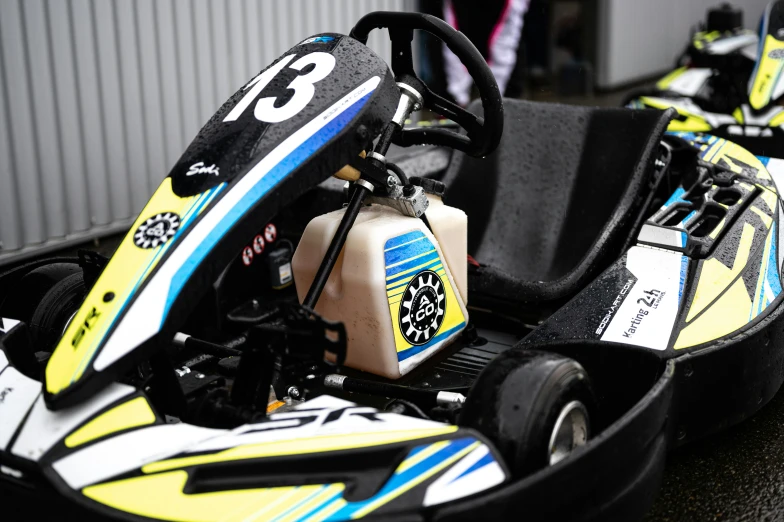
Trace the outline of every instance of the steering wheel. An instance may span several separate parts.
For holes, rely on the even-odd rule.
[[[422,96],[425,107],[456,122],[466,131],[466,135],[442,128],[426,128],[404,129],[395,135],[393,142],[402,146],[430,144],[450,147],[476,157],[484,157],[493,151],[499,144],[503,130],[503,109],[502,98],[493,74],[481,54],[465,35],[436,17],[420,13],[390,12],[373,12],[361,18],[350,32],[350,36],[366,45],[370,30],[387,27],[392,45],[392,68],[397,81],[402,81],[417,89]],[[414,29],[427,31],[443,42],[461,61],[477,85],[485,117],[475,115],[456,104],[434,93],[417,77],[413,67],[412,44]]]

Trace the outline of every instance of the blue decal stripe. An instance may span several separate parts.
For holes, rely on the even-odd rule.
[[[161,324],[164,322],[175,300],[190,277],[206,256],[234,225],[238,220],[268,192],[307,159],[329,142],[333,138],[352,120],[373,94],[372,90],[354,103],[304,142],[265,174],[237,203],[209,233],[187,261],[177,271],[172,278],[168,292],[166,304],[162,315]]]
[[[426,350],[439,342],[443,341],[451,335],[460,330],[465,326],[465,320],[454,327],[437,335],[427,343],[419,346],[412,346],[411,348],[398,352],[398,360],[403,361],[421,352]]]
[[[679,226],[683,226],[695,216],[697,212],[695,211],[693,211],[687,215],[679,224]]]
[[[283,519],[291,513],[313,499],[314,498],[324,492],[329,486],[325,485],[317,489],[312,493],[300,501],[296,503],[284,512],[271,520],[278,521]],[[294,489],[300,489],[298,487]]]
[[[678,300],[680,304],[683,291],[687,276],[688,262],[688,258],[685,256],[681,256],[681,263],[679,283],[679,287]]]
[[[339,510],[331,515],[327,520],[333,521],[350,519],[358,512],[370,504],[375,502],[380,498],[416,479],[444,461],[464,450],[478,441],[472,438],[452,439],[447,446],[408,469],[402,472],[395,472],[379,491],[372,497],[365,500],[349,503]],[[420,447],[425,448],[430,445]]]
[[[390,289],[390,285],[396,284],[400,282],[405,280],[406,282],[412,278],[415,274],[413,272],[400,275],[396,277],[390,278],[387,282],[387,288]],[[422,267],[422,270],[429,269],[435,269],[433,268],[442,263],[439,257],[426,265]],[[417,264],[413,266],[418,266]]]
[[[391,250],[395,248],[411,241],[425,237],[423,232],[419,230],[416,230],[411,232],[392,238],[386,241],[385,246],[385,251]]]
[[[146,275],[151,267],[155,266],[167,251],[178,241],[205,203],[209,201],[227,185],[223,183],[208,190],[197,197],[181,218],[179,229],[171,239],[159,247],[157,251],[144,268],[138,271],[131,290],[125,298],[118,311],[114,316],[100,339],[96,340],[90,356],[85,356],[71,377],[71,383],[75,382],[77,375],[81,375],[85,367],[91,363],[99,351],[98,349],[111,333],[119,319],[123,314],[137,290],[144,281]]]
[[[345,491],[338,491],[334,495],[312,509],[308,512],[302,515],[298,520],[306,521],[308,520],[319,512],[325,509],[330,505],[342,497]],[[314,520],[322,520],[318,518]]]
[[[419,271],[410,273],[403,276],[395,279],[393,283],[387,286],[387,292],[403,287],[408,284]],[[439,271],[444,272],[442,263],[440,259],[437,260],[423,267],[422,270],[431,270],[439,274]]]
[[[434,250],[434,248],[431,242],[426,240],[422,242],[423,237],[396,248],[385,250],[385,263],[387,268],[395,264],[421,254]]]
[[[466,476],[482,468],[487,465],[491,464],[495,462],[495,460],[492,455],[488,449],[488,453],[456,477],[449,481],[450,484],[461,478]],[[482,450],[480,449],[474,450],[476,451]]]
[[[685,201],[680,197],[685,194],[685,190],[679,187],[679,188],[675,190],[668,200],[664,203],[663,207],[668,207],[674,203],[680,201]]]
[[[430,253],[403,263],[394,267],[386,269],[386,276],[390,277],[423,264],[432,262],[440,259],[437,251],[433,249],[431,253]]]
[[[767,277],[768,283],[773,294],[774,299],[781,293],[782,287],[778,267],[778,260],[777,249],[778,237],[776,229],[778,225],[774,222],[772,226],[772,243],[768,265],[768,272]]]

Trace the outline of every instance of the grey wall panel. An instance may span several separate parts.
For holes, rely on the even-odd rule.
[[[287,49],[316,32],[346,33],[361,16],[373,10],[412,10],[414,0],[0,0],[0,264],[126,229],[202,125],[231,94]],[[386,32],[374,31],[368,45],[388,60],[391,49]]]

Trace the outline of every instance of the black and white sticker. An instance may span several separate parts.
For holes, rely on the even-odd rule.
[[[402,298],[399,312],[400,330],[406,341],[413,345],[422,345],[431,340],[439,330],[443,321],[446,307],[445,290],[438,274],[429,270],[422,270],[409,283]]]
[[[134,235],[134,243],[137,247],[147,249],[155,248],[165,243],[175,235],[180,225],[180,218],[176,213],[170,212],[161,213],[149,218],[141,225],[137,229]]]
[[[635,345],[658,350],[666,350],[675,323],[686,273],[687,259],[679,253],[650,248],[635,246],[628,250],[626,268],[637,280],[629,279],[630,284],[623,287],[622,300],[602,334],[601,340]]]

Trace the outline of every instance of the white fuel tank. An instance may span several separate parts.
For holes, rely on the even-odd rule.
[[[430,232],[421,219],[403,216],[396,210],[376,204],[362,208],[315,309],[324,318],[344,322],[348,334],[347,366],[394,379],[402,376],[455,339],[466,326],[467,265],[466,250],[467,218],[461,210],[444,205],[438,196],[428,195],[430,205],[426,213],[434,233]],[[308,225],[293,257],[292,267],[299,300],[304,299],[323,257],[344,213],[343,209],[314,218]]]

